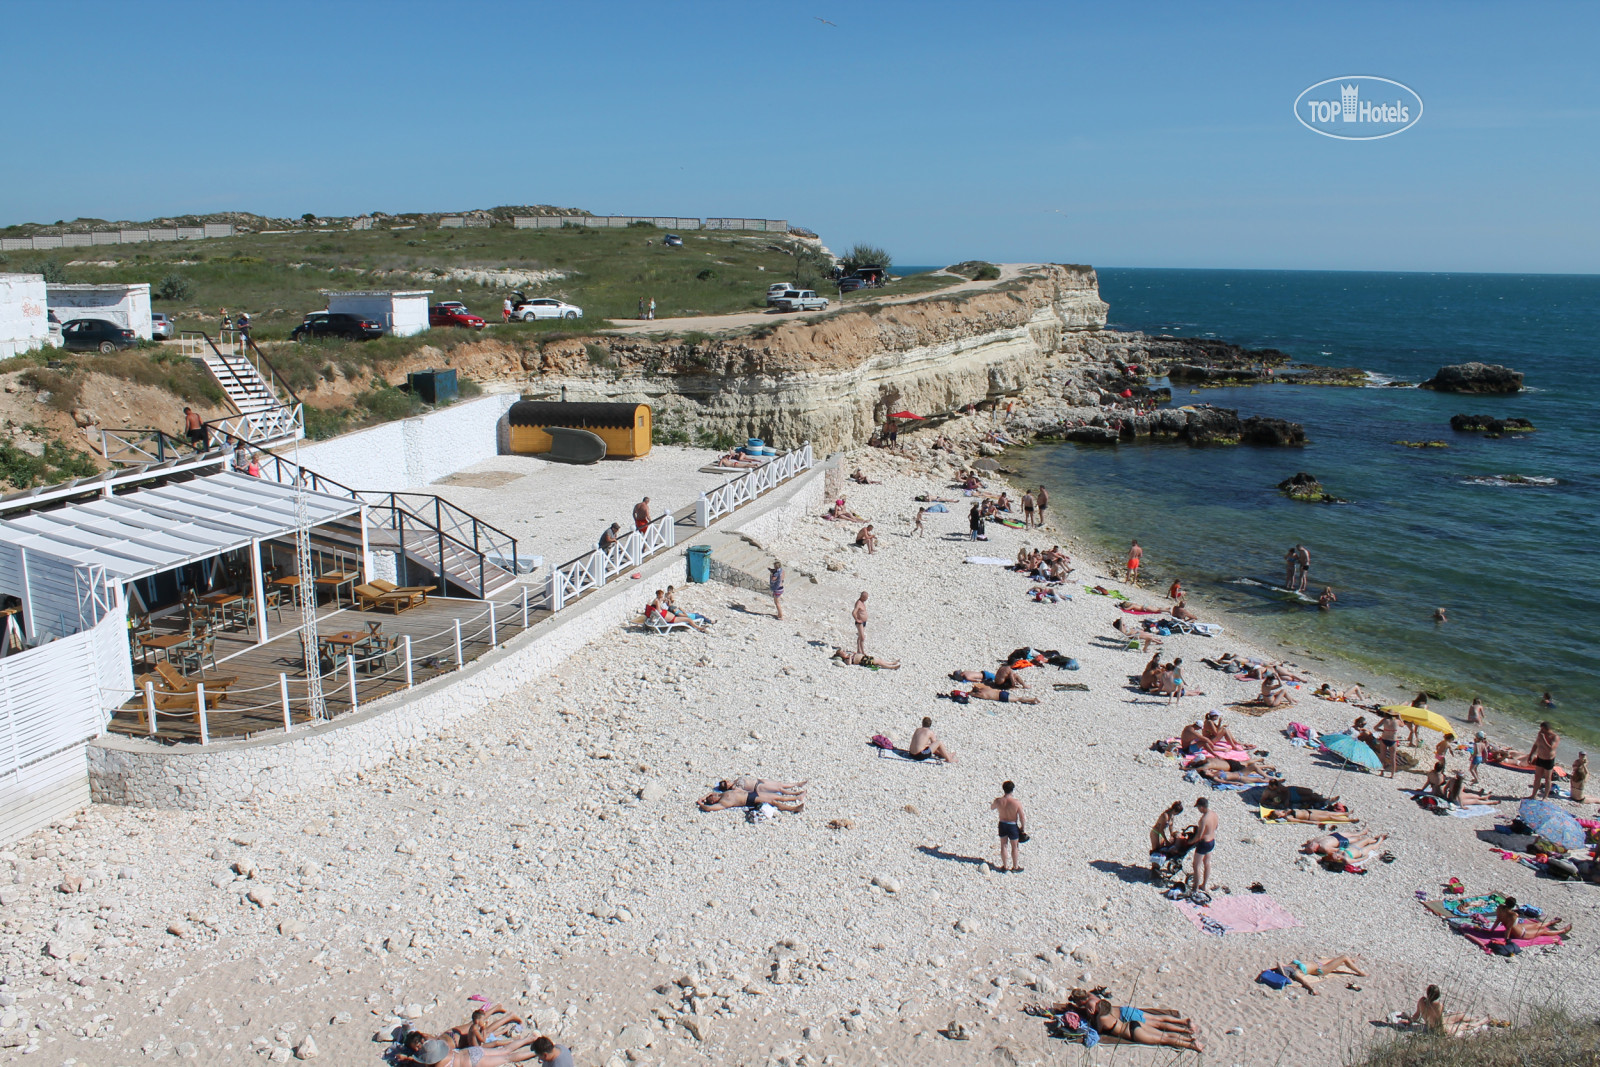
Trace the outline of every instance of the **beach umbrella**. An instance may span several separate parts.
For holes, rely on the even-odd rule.
[[[1585,830],[1570,814],[1546,800],[1530,798],[1522,801],[1519,807],[1519,818],[1536,837],[1544,839],[1564,848],[1581,848],[1586,842]]]
[[[1454,733],[1454,727],[1440,715],[1426,708],[1420,708],[1407,705],[1385,706],[1382,710],[1395,714],[1403,721],[1442,733]]]
[[[924,421],[924,417],[915,414],[906,409],[902,411],[891,413],[889,417],[895,419],[899,419]]]
[[[1383,763],[1369,745],[1352,735],[1346,734],[1323,734],[1318,737],[1318,743],[1348,763],[1355,763],[1370,769],[1380,769]]]

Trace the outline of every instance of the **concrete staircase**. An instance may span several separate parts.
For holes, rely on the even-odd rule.
[[[208,423],[213,437],[254,448],[263,448],[304,437],[303,406],[253,342],[228,331],[218,341],[201,331],[185,331],[180,337],[180,347],[184,354],[207,371],[218,385],[237,414]]]
[[[709,534],[703,542],[712,545],[710,564],[711,577],[716,581],[764,594],[769,593],[768,574],[773,558],[758,541],[738,532],[729,531]]]
[[[267,381],[250,361],[241,355],[216,348],[202,356],[203,364],[221,388],[236,411],[243,415],[253,415],[283,406]]]

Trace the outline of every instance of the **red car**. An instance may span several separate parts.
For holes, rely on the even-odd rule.
[[[486,327],[486,320],[469,312],[463,304],[452,302],[432,306],[429,310],[429,327],[456,326],[479,329]]]

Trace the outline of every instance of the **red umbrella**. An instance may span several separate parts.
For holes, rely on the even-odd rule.
[[[923,421],[923,417],[917,415],[907,410],[891,413],[890,418]]]

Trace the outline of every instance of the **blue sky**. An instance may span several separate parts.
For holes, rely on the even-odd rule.
[[[0,180],[0,224],[80,217],[129,218],[235,209],[282,215],[461,209],[509,203],[551,203],[605,213],[778,216],[815,228],[836,249],[861,239],[886,246],[902,264],[966,259],[1047,260],[1126,266],[1600,272],[1600,63],[1600,4],[1142,4],[875,2],[612,4],[342,2],[6,4],[7,53],[8,105],[0,129],[10,160]],[[1417,127],[1384,141],[1344,142],[1314,135],[1292,119],[1294,97],[1315,81],[1346,74],[1381,74],[1417,89],[1427,110]]]

